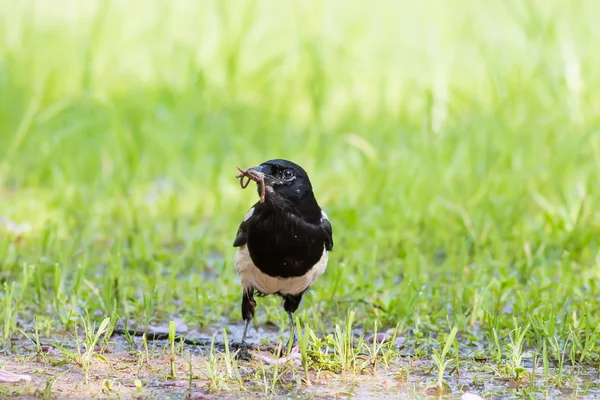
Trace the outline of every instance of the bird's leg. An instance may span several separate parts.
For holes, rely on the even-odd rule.
[[[290,353],[294,345],[296,344],[297,340],[294,318],[292,312],[288,311],[289,320],[290,328],[290,334],[287,347],[287,354],[291,354]]]
[[[242,316],[245,321],[245,326],[241,344],[239,352],[237,353],[237,357],[241,359],[246,361],[250,360],[251,356],[247,349],[246,340],[247,335],[249,328],[250,322],[254,316],[254,312],[256,305],[256,303],[254,299],[252,290],[245,290],[243,295],[242,302]]]
[[[246,345],[245,343],[247,334],[249,329],[250,321],[251,321],[250,319],[246,319],[245,321],[245,325],[242,339],[241,344],[242,347],[245,347]]]
[[[302,298],[302,294],[293,296],[289,295],[285,296],[284,308],[287,313],[289,317],[290,331],[290,336],[288,341],[287,350],[287,354],[289,354],[296,343],[297,342],[295,322],[293,317],[293,313],[297,310]]]

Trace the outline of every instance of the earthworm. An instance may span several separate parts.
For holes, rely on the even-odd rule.
[[[239,167],[236,168],[240,171],[240,174],[236,175],[236,178],[240,180],[240,185],[243,190],[249,185],[250,181],[256,181],[260,186],[260,200],[263,204],[265,200],[265,189],[264,176],[259,174],[252,171],[244,170]],[[246,182],[244,184],[244,178],[248,178]]]

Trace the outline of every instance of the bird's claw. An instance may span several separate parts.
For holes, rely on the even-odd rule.
[[[246,346],[241,346],[235,356],[236,359],[243,361],[249,361],[252,359],[252,355],[251,354],[248,350],[248,347]]]

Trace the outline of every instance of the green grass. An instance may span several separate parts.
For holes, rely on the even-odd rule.
[[[354,327],[366,333],[397,327],[410,353],[427,360],[443,347],[450,370],[459,354],[467,359],[477,353],[508,377],[523,377],[522,352],[534,351],[540,360],[560,360],[560,370],[573,375],[572,365],[597,365],[600,360],[600,268],[598,264],[600,140],[598,53],[600,3],[584,1],[341,2],[201,2],[92,2],[34,1],[0,4],[0,252],[4,345],[39,318],[47,334],[73,331],[87,311],[99,325],[107,317],[119,316],[145,324],[163,324],[180,317],[193,329],[219,333],[226,321],[239,324],[241,290],[232,265],[236,227],[256,197],[254,190],[240,191],[235,166],[247,167],[271,158],[288,158],[307,168],[317,196],[333,223],[335,245],[327,272],[304,300],[297,316],[322,338],[345,324],[349,309],[355,311]],[[276,299],[259,300],[257,324],[288,321]],[[460,348],[455,354],[446,339],[455,325]],[[547,377],[547,385],[561,386]]]

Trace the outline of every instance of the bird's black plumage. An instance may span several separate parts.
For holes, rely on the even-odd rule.
[[[327,263],[327,253],[333,249],[332,227],[326,215],[321,209],[314,196],[312,186],[308,176],[301,166],[286,160],[277,159],[267,161],[250,170],[263,176],[266,189],[265,201],[254,204],[239,227],[233,246],[238,248],[236,255],[236,269],[241,278],[244,289],[242,301],[242,315],[246,322],[245,339],[249,322],[254,316],[255,302],[253,296],[255,292],[263,295],[274,294],[281,296],[284,300],[284,309],[288,312],[293,329],[292,313],[299,307],[302,296],[323,272]]]

